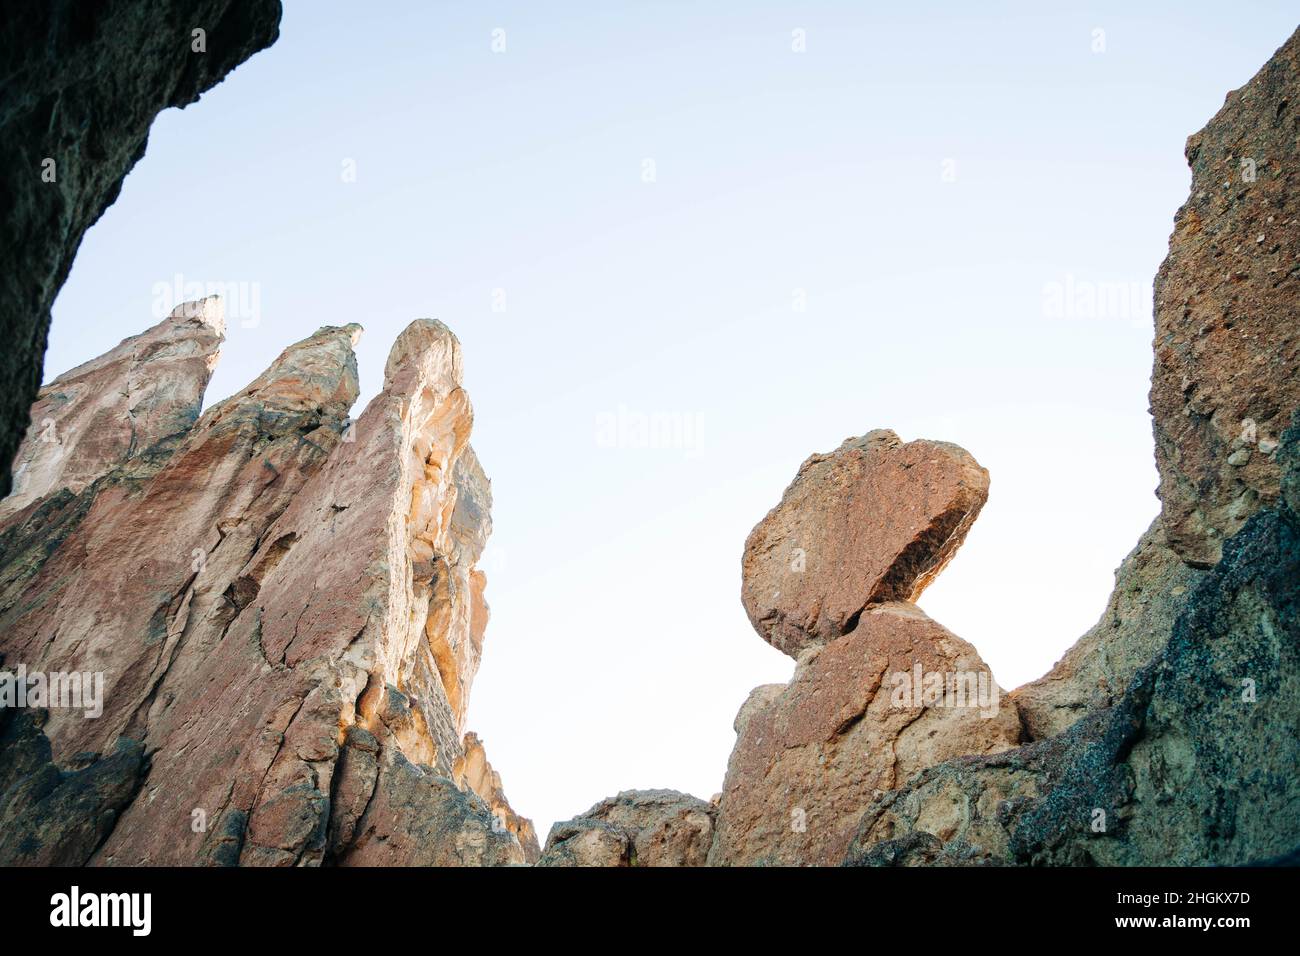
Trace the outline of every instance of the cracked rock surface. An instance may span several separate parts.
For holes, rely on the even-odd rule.
[[[42,787],[11,785],[0,793],[0,816],[19,827],[0,847],[0,862],[60,861],[103,864],[310,865],[324,863],[523,863],[532,828],[511,810],[490,767],[482,794],[465,780],[464,710],[487,623],[483,575],[475,567],[489,530],[489,484],[467,444],[473,415],[462,387],[460,345],[443,324],[419,319],[394,344],[382,390],[354,423],[348,414],[359,393],[354,346],[361,326],[327,327],[287,349],[257,380],[153,445],[82,458],[82,488],[61,482],[0,519],[0,653],[5,671],[102,673],[104,714],[95,720],[54,702],[10,718],[0,762],[42,767]],[[107,398],[93,388],[68,399],[65,419],[74,447],[100,447],[76,430],[118,420],[100,411]],[[155,395],[170,392],[169,374],[192,380],[188,365],[160,361],[134,371]],[[92,836],[80,836],[73,811],[101,821]]]

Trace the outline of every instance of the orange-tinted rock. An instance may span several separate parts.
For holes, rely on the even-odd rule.
[[[779,504],[751,531],[744,548],[742,600],[751,622],[764,639],[792,657],[808,646],[831,641],[852,630],[865,606],[892,601],[913,601],[952,557],[988,497],[988,474],[967,452],[953,444],[923,440],[903,444],[892,431],[880,430],[844,442],[835,452],[807,458]]]
[[[1299,30],[1249,83],[1232,93],[1203,130],[1187,139],[1186,154],[1192,173],[1191,196],[1178,212],[1168,254],[1155,279],[1155,363],[1150,394],[1164,523],[1171,546],[1187,563],[1206,568],[1219,560],[1223,540],[1236,532],[1253,513],[1277,501],[1280,471],[1275,455],[1279,437],[1300,400],[1300,268],[1300,170],[1294,160],[1300,111],[1295,92],[1300,80],[1300,34]]]
[[[864,811],[876,793],[898,786],[914,773],[953,756],[995,753],[1018,745],[1021,725],[1014,706],[1003,698],[978,652],[908,603],[891,603],[867,608],[850,634],[804,654],[789,686],[758,688],[737,717],[738,739],[729,762],[719,810],[716,836],[708,859],[711,865],[839,865]]]
[[[463,741],[464,752],[455,769],[455,780],[462,789],[469,789],[487,803],[493,815],[496,828],[504,827],[516,836],[523,851],[525,861],[531,864],[536,863],[541,854],[535,830],[531,821],[516,814],[506,797],[500,774],[493,769],[487,758],[483,743],[475,733],[467,733]]]

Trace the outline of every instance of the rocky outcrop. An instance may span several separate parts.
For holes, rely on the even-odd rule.
[[[1298,30],[1248,84],[1233,93],[1202,131],[1190,137],[1185,150],[1192,173],[1191,195],[1176,217],[1168,256],[1156,276],[1155,360],[1151,397],[1164,524],[1171,546],[1188,563],[1205,568],[1217,562],[1223,543],[1255,512],[1276,502],[1280,472],[1275,454],[1279,434],[1300,402],[1300,201],[1300,166],[1297,162],[1297,140],[1300,135],[1300,34]]]
[[[15,738],[5,760],[39,762],[47,748],[50,773],[99,767],[126,747],[143,749],[134,781],[107,794],[98,818],[109,820],[87,859],[63,849],[66,861],[112,864],[524,863],[518,832],[531,832],[499,795],[500,814],[479,794],[453,780],[464,760],[463,710],[484,633],[483,577],[474,567],[487,534],[488,483],[467,445],[473,415],[461,384],[460,346],[445,325],[422,319],[409,326],[392,349],[383,389],[354,423],[347,416],[358,392],[354,346],[361,327],[326,328],[286,350],[265,373],[239,393],[209,409],[187,430],[112,462],[80,492],[65,486],[0,520],[0,648],[7,672],[100,674],[103,680],[102,714],[95,719],[48,702],[36,745],[30,732]],[[43,821],[4,862],[40,859],[45,834],[74,829],[45,795],[13,787],[0,794],[0,816]]]
[[[864,808],[877,793],[896,787],[917,771],[955,755],[993,753],[1019,745],[1022,730],[1014,707],[1005,702],[978,652],[910,604],[895,602],[867,608],[853,632],[803,657],[790,684],[778,691],[759,687],[737,719],[738,740],[730,758],[720,806],[718,832],[708,860],[713,865],[831,865],[841,861]]]
[[[540,864],[560,866],[687,865],[829,865],[841,862],[866,804],[879,792],[896,787],[912,773],[955,755],[995,753],[1019,745],[1023,734],[1016,708],[1008,703],[974,648],[933,621],[912,602],[955,553],[988,496],[988,473],[956,445],[930,441],[903,442],[890,430],[877,430],[805,461],[780,502],[748,536],[742,564],[742,600],[758,635],[799,661],[790,684],[756,687],[736,717],[737,740],[716,807],[671,791],[629,791],[553,828]],[[688,808],[672,817],[676,830],[693,818],[682,849],[652,855],[647,841],[677,846],[682,836],[660,837],[665,825],[643,821],[648,804],[658,815],[663,802]]]
[[[12,493],[0,502],[0,521],[29,504],[64,488],[78,494],[91,482],[139,452],[189,428],[198,417],[207,385],[216,364],[225,326],[221,299],[214,297],[179,306],[169,317],[145,333],[125,339],[117,348],[62,375],[41,389],[31,412],[32,422],[14,460]]]
[[[978,863],[1050,865],[1223,865],[1255,863],[1283,856],[1300,848],[1300,733],[1300,424],[1299,415],[1278,456],[1287,464],[1287,493],[1274,508],[1256,514],[1226,543],[1221,561],[1193,589],[1164,649],[1136,675],[1116,705],[1092,714],[1061,735],[1003,754],[950,761],[923,771],[905,787],[880,796],[866,812],[846,860],[852,865],[965,864]]]
[[[116,199],[126,175],[143,154],[153,117],[168,107],[185,107],[279,35],[280,0],[159,0],[145,5],[121,0],[87,3],[76,0],[9,5],[0,37],[0,74],[5,77],[0,115],[0,258],[7,266],[0,274],[0,336],[7,345],[0,352],[0,496],[10,492],[9,466],[31,421],[29,413],[40,385],[52,303],[68,274],[84,233]]]
[[[790,684],[756,688],[736,718],[737,742],[729,761],[709,863],[716,865],[829,865],[841,861],[866,804],[917,771],[954,755],[994,753],[1020,744],[1021,724],[974,648],[926,616],[912,601],[954,554],[988,495],[988,474],[966,451],[944,442],[901,442],[892,431],[878,430],[843,443],[834,454],[809,457],[775,509],[750,533],[742,566],[744,604],[757,631],[777,647],[797,656],[798,666]]]
[[[463,742],[463,755],[457,762],[455,769],[455,781],[460,788],[471,790],[487,803],[494,817],[494,823],[499,829],[502,825],[518,839],[526,861],[531,864],[537,863],[540,856],[540,850],[535,830],[531,821],[517,815],[511,807],[505,794],[500,774],[494,770],[487,758],[484,745],[475,733],[466,733]]]
[[[796,657],[805,648],[837,639],[852,630],[865,606],[893,601],[913,602],[953,555],[988,497],[988,474],[964,449],[943,442],[917,441],[904,444],[892,431],[879,430],[845,441],[836,452],[807,458],[779,503],[748,535],[742,563],[742,602],[758,634],[781,651]]]
[[[655,867],[696,867],[705,865],[714,834],[716,806],[675,790],[624,791],[594,806],[577,818],[554,824],[539,865],[551,867],[611,867],[632,866]]]

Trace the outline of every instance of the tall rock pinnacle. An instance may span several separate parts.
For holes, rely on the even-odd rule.
[[[31,503],[0,526],[0,653],[6,670],[87,672],[104,676],[103,714],[95,721],[53,704],[41,711],[0,712],[0,763],[22,768],[41,788],[18,788],[0,811],[11,825],[0,839],[0,861],[127,864],[510,863],[537,857],[531,825],[511,811],[492,772],[466,772],[463,713],[487,622],[483,575],[473,567],[488,533],[488,484],[467,444],[473,415],[460,382],[460,345],[442,323],[422,320],[412,324],[394,346],[383,389],[355,423],[347,417],[359,391],[353,347],[361,326],[327,327],[289,348],[256,380],[203,414],[190,428],[123,462],[112,462],[80,492],[67,488]],[[97,821],[92,833],[74,822],[73,813]],[[488,765],[475,738],[476,767]],[[68,421],[89,420],[72,409]]]

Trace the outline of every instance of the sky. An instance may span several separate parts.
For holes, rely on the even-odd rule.
[[[794,662],[763,643],[739,603],[742,543],[808,457],[875,428],[962,444],[991,472],[991,497],[957,557],[919,600],[924,611],[975,646],[1007,690],[1043,674],[1102,613],[1119,563],[1158,511],[1147,393],[1152,360],[1151,282],[1190,182],[1183,144],[1296,28],[1294,3],[986,3],[741,2],[372,4],[287,0],[280,39],[189,108],[162,113],[118,200],[88,233],[53,311],[46,380],[150,326],[187,282],[226,287],[228,330],[208,404],[250,382],[287,346],[322,326],[361,322],[359,411],[378,390],[390,344],[413,318],[441,318],[461,339],[477,452],[493,482],[495,532],[484,558],[492,616],[468,714],[517,811],[534,819],[540,832],[622,789],[670,787],[708,798],[721,789],[737,709],[753,686],[789,680]]]

